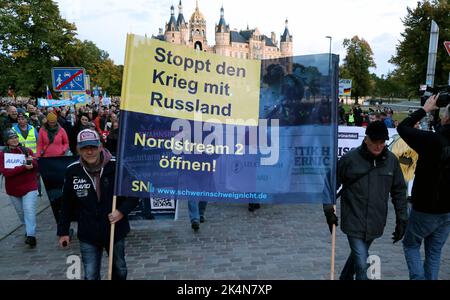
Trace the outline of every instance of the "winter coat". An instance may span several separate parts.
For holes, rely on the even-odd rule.
[[[338,187],[342,183],[344,189],[341,198],[341,228],[343,232],[352,237],[368,240],[372,240],[379,237],[383,234],[387,219],[389,194],[391,195],[396,214],[397,220],[407,221],[407,215],[406,186],[398,160],[393,153],[385,149],[379,156],[375,157],[368,150],[364,141],[361,146],[346,153],[338,162],[338,172],[337,181]],[[373,169],[368,174],[364,175],[369,169]],[[358,181],[353,181],[358,177]]]
[[[28,148],[18,147],[14,149],[6,148],[0,152],[0,172],[5,178],[5,185],[6,193],[11,196],[17,197],[21,197],[32,191],[34,191],[38,189],[37,175],[38,171],[38,163],[35,158],[32,163],[33,168],[28,171],[24,165],[18,166],[13,169],[6,169],[4,166],[5,152],[15,154],[24,154],[26,150],[29,156],[34,156],[32,150]]]
[[[39,131],[37,150],[37,157],[47,157],[64,156],[69,147],[69,142],[67,134],[65,130],[60,126],[58,132],[55,136],[53,143],[50,144],[50,142],[46,128],[43,126]]]
[[[81,241],[100,246],[108,246],[110,238],[110,224],[108,216],[112,211],[112,204],[114,191],[115,173],[115,159],[103,159],[103,166],[100,173],[100,200],[95,187],[95,178],[92,178],[80,161],[78,161],[68,166],[65,177],[62,202],[60,221],[58,225],[57,234],[61,236],[69,235],[70,221],[74,211],[78,211],[78,237]],[[115,224],[115,242],[124,238],[130,230],[130,228],[127,216],[138,204],[138,198],[117,197],[117,201],[116,208],[125,216]]]

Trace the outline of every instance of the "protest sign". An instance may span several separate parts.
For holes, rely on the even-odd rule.
[[[337,73],[338,57],[333,55],[333,64],[329,62],[329,55],[310,55],[261,61],[232,58],[194,50],[189,48],[135,35],[128,35],[121,107],[121,121],[116,182],[116,195],[121,196],[133,196],[171,200],[200,200],[209,201],[283,203],[290,202],[333,202],[334,192],[324,185],[325,177],[335,171],[337,144],[336,106],[337,94]]]
[[[4,168],[7,169],[13,169],[18,166],[22,166],[25,165],[25,155],[23,154],[19,154],[5,153],[4,156]]]

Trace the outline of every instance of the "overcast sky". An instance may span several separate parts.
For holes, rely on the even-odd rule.
[[[404,29],[401,19],[407,15],[407,7],[417,7],[417,0],[273,0],[199,0],[199,8],[206,18],[208,45],[214,44],[214,27],[220,17],[220,8],[223,4],[225,12],[225,19],[232,29],[258,28],[262,33],[270,37],[271,30],[276,32],[278,40],[284,29],[284,21],[288,17],[290,33],[294,36],[294,55],[325,53],[329,52],[329,40],[325,36],[332,36],[332,52],[340,55],[341,65],[346,53],[341,45],[344,39],[357,35],[368,41],[374,53],[374,57],[377,68],[370,70],[378,75],[386,74],[395,68],[387,62],[393,54]],[[178,0],[55,0],[59,5],[62,16],[69,21],[75,23],[78,29],[78,38],[90,40],[96,43],[99,48],[107,51],[116,64],[123,64],[127,32],[150,36],[158,33],[158,29],[163,27],[170,17],[170,5],[175,5],[175,15],[178,15]],[[182,0],[184,17],[188,21],[195,8],[195,0]]]

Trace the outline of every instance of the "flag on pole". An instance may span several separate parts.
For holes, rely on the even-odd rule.
[[[48,99],[52,99],[52,95],[50,90],[49,89],[48,84],[46,87],[46,94],[47,94],[46,98]]]

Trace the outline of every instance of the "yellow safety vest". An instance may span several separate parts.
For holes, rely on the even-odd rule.
[[[350,114],[348,120],[349,123],[354,123],[355,122],[354,117],[354,115],[352,114]]]
[[[20,143],[24,146],[31,149],[32,150],[34,154],[36,154],[37,148],[37,138],[35,135],[35,130],[33,126],[30,126],[26,140],[22,135],[19,128],[19,133],[14,127],[13,129],[17,132],[19,139],[19,143]]]

